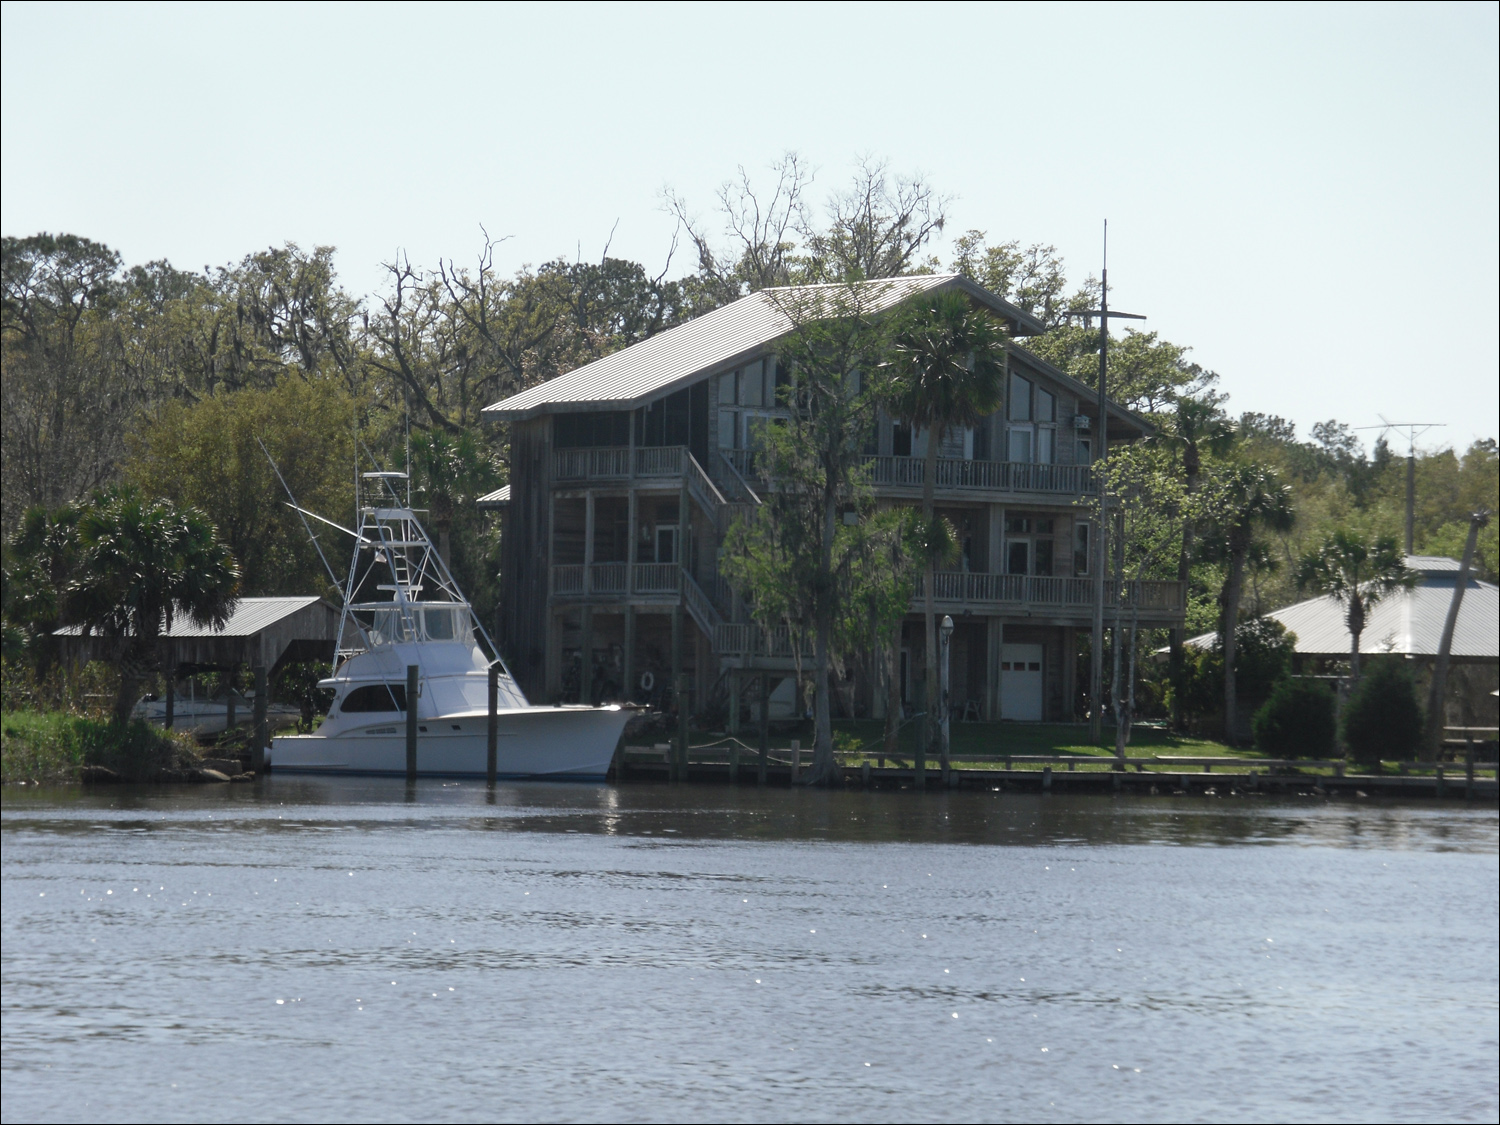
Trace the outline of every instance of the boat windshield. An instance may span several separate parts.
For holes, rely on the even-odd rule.
[[[351,611],[368,635],[370,644],[375,647],[414,640],[441,641],[472,641],[468,607],[461,605],[447,604],[428,606],[417,603],[410,607],[409,614],[394,606],[387,608],[360,607]],[[412,636],[413,627],[421,631],[419,636]]]

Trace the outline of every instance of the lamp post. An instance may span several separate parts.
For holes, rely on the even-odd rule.
[[[955,625],[951,616],[945,614],[940,625],[941,664],[940,705],[939,725],[940,739],[940,764],[944,786],[948,785],[950,766],[950,666],[951,640]]]

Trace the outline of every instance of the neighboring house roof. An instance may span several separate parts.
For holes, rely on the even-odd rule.
[[[475,506],[480,510],[498,510],[509,504],[511,499],[511,486],[507,484],[499,489],[478,498]]]
[[[706,374],[730,369],[762,352],[767,345],[793,331],[797,306],[826,295],[832,302],[845,286],[831,285],[764,289],[483,409],[483,416],[496,421],[522,420],[542,413],[634,409],[676,391]],[[866,310],[879,313],[921,292],[958,287],[1008,320],[1015,335],[1043,333],[1045,324],[957,273],[909,276],[862,283],[862,288],[876,294]]]
[[[318,596],[298,596],[294,597],[255,597],[239,599],[229,620],[222,629],[198,625],[185,616],[175,616],[171,628],[161,632],[162,639],[201,637],[249,637],[323,599]],[[54,636],[79,636],[83,634],[83,626],[71,625],[56,630]]]
[[[1407,556],[1406,565],[1422,575],[1418,586],[1389,594],[1368,612],[1360,647],[1361,654],[1397,653],[1419,657],[1436,657],[1454,590],[1460,563],[1444,557]],[[1348,655],[1351,641],[1344,608],[1330,595],[1305,601],[1267,614],[1295,634],[1298,654],[1335,657]],[[1450,652],[1453,658],[1472,660],[1500,660],[1500,587],[1471,577],[1467,582]],[[1199,648],[1211,647],[1218,634],[1208,633],[1185,642]]]

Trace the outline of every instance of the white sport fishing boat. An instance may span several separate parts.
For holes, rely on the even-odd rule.
[[[533,706],[527,701],[410,507],[363,507],[345,594],[333,675],[319,685],[336,693],[327,717],[314,733],[274,737],[266,761],[273,773],[406,775],[407,668],[417,667],[417,774],[427,777],[483,777],[487,775],[489,658],[481,639],[498,665],[497,777],[602,780],[607,773],[629,714],[617,706]],[[405,474],[366,474],[366,478],[405,478]]]

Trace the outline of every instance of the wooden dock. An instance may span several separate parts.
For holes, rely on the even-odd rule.
[[[1183,794],[1221,796],[1261,793],[1366,796],[1415,796],[1493,801],[1500,797],[1495,764],[1470,760],[1457,763],[1404,762],[1395,773],[1367,774],[1347,772],[1347,762],[1217,757],[1134,756],[1121,761],[1112,757],[1073,755],[965,755],[944,775],[937,762],[929,762],[924,772],[926,789],[1091,793]],[[755,749],[735,746],[692,747],[684,767],[673,770],[674,749],[660,744],[653,748],[627,747],[617,757],[612,777],[621,781],[669,781],[675,773],[683,780],[743,785],[758,785],[761,771],[760,755]],[[913,760],[861,755],[839,757],[846,788],[912,789],[918,784]],[[764,769],[766,785],[784,787],[802,783],[812,753],[797,746],[770,750]]]

